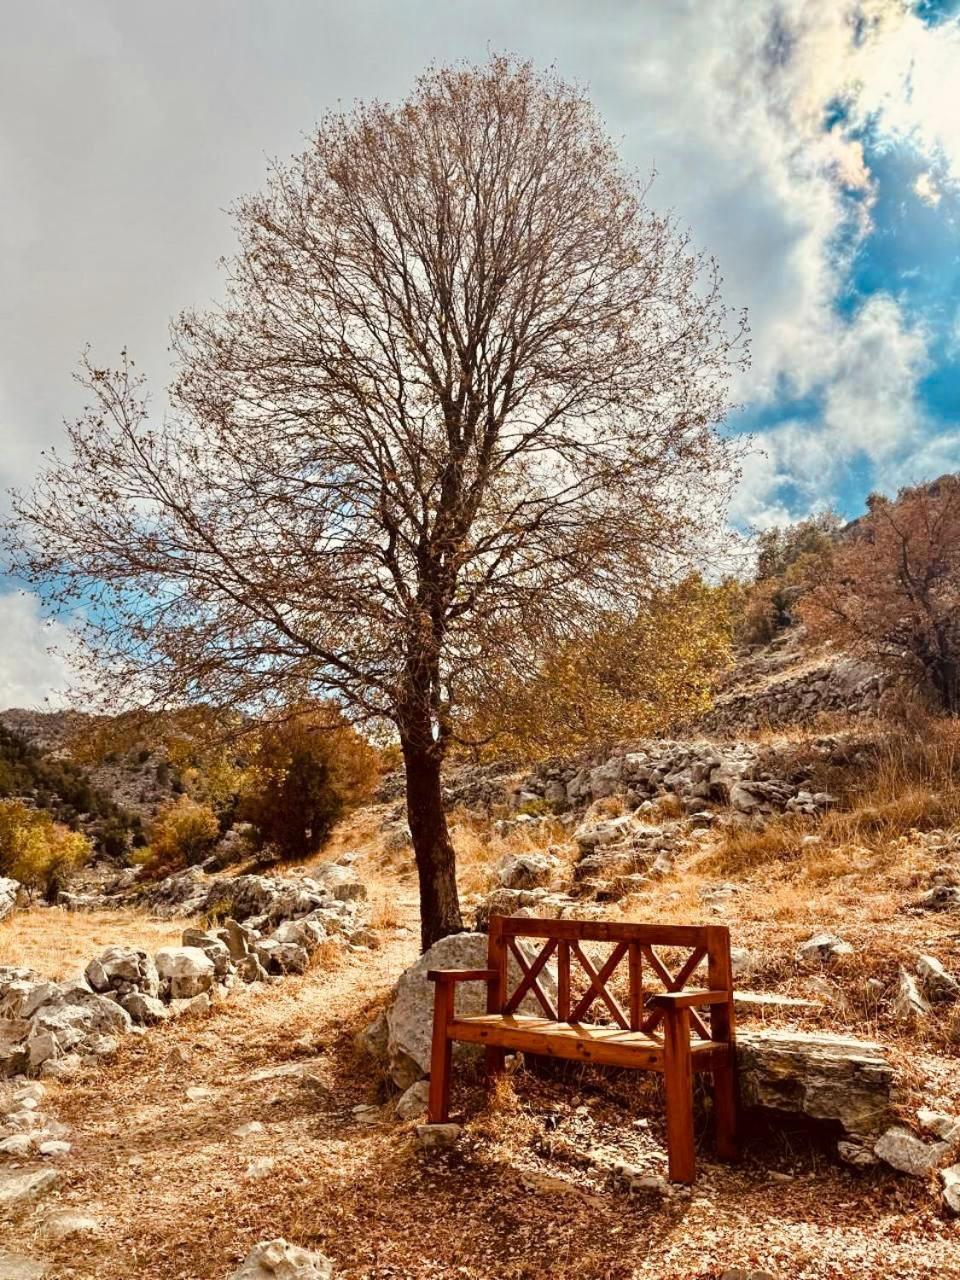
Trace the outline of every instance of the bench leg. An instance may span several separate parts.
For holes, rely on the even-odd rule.
[[[695,1175],[695,1163],[693,1117],[693,1090],[692,1067],[689,1045],[689,1012],[686,1008],[669,1011],[664,1020],[664,1069],[669,1177],[672,1182],[693,1183]]]
[[[728,1054],[715,1063],[713,1070],[714,1127],[716,1151],[719,1158],[726,1161],[735,1161],[740,1157],[737,1136],[737,1099],[736,1076],[731,1047]]]
[[[449,1098],[452,1043],[447,1034],[447,1024],[453,1012],[453,989],[448,983],[438,982],[435,989],[434,1017],[428,1104],[428,1121],[433,1124],[446,1123],[449,1117]]]

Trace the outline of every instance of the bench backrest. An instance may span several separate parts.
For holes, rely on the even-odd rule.
[[[732,1028],[732,978],[729,931],[725,926],[667,926],[625,922],[564,920],[492,915],[489,922],[488,967],[500,975],[488,987],[488,1013],[514,1014],[531,996],[550,1020],[572,1023],[597,1020],[592,1008],[597,1000],[606,1009],[606,1020],[627,1030],[654,1033],[663,1017],[662,1011],[645,1007],[644,975],[647,971],[658,983],[649,989],[676,992],[690,986],[730,992],[730,1003],[711,1006],[709,1029],[693,1009],[690,1018],[699,1036],[726,1041]],[[627,967],[629,999],[625,1008],[607,986],[622,963]],[[556,1000],[544,990],[539,978],[548,964],[556,966],[557,982]],[[608,955],[602,962],[591,959],[580,945],[585,942],[611,943]],[[586,990],[578,997],[571,993],[571,974],[577,970],[586,981]],[[674,953],[670,967],[657,951],[663,947]],[[521,978],[511,987],[511,959],[515,962]]]

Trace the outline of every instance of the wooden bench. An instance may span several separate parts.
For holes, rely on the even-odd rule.
[[[695,1177],[692,1075],[697,1072],[712,1074],[715,1143],[718,1156],[729,1161],[737,1158],[734,1017],[729,931],[721,926],[673,926],[492,916],[489,925],[487,969],[428,971],[428,978],[436,984],[429,1100],[430,1123],[444,1123],[448,1118],[452,1042],[461,1041],[485,1046],[486,1069],[492,1077],[502,1071],[507,1050],[663,1073],[664,1079],[670,1180],[690,1183]],[[455,1009],[456,983],[482,981],[487,985],[486,1014],[459,1016]],[[623,962],[627,968],[628,1001],[625,1008],[609,989],[610,980]],[[550,961],[556,964],[556,1007],[539,980]],[[606,960],[592,960],[583,950],[583,943],[610,943]],[[657,950],[663,947],[684,957],[672,971]],[[512,956],[521,977],[517,987],[509,991],[508,962]],[[543,1016],[519,1012],[522,1004],[534,999]],[[704,964],[707,976],[705,986],[687,986]],[[598,1001],[606,1020],[596,1021],[592,1008]],[[572,994],[571,974],[577,986],[586,985],[582,995]],[[644,988],[646,971],[657,984],[649,991]],[[539,950],[520,944],[522,938],[539,944]]]

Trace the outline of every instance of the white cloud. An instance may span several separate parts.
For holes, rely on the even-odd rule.
[[[919,175],[913,185],[913,191],[921,201],[931,206],[936,207],[942,199],[942,194],[933,175],[929,172],[924,172]]]
[[[0,596],[0,709],[13,707],[54,708],[66,705],[65,693],[70,677],[68,662],[64,654],[70,651],[73,641],[69,629],[61,623],[42,621],[39,599],[33,594],[11,591]],[[49,653],[51,646],[63,652]]]

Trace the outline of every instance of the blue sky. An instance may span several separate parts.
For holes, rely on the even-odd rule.
[[[657,169],[650,202],[673,213],[720,263],[729,304],[749,309],[755,359],[734,392],[743,408],[730,425],[755,437],[730,517],[738,526],[760,528],[829,506],[856,515],[867,493],[960,468],[960,0],[525,0],[486,0],[482,6],[453,0],[290,0],[267,6],[260,0],[84,0],[35,0],[6,12],[0,72],[0,488],[30,484],[44,448],[60,441],[63,422],[81,407],[70,375],[85,344],[105,363],[128,345],[163,405],[168,319],[185,307],[210,304],[222,291],[217,259],[231,250],[230,201],[262,185],[268,157],[293,153],[323,110],[373,96],[399,99],[430,61],[481,60],[492,50],[515,52],[586,86],[628,164],[643,175]],[[0,575],[0,706],[37,702],[64,683],[64,663],[45,652],[49,639],[70,646],[63,627],[44,628],[40,602]]]

